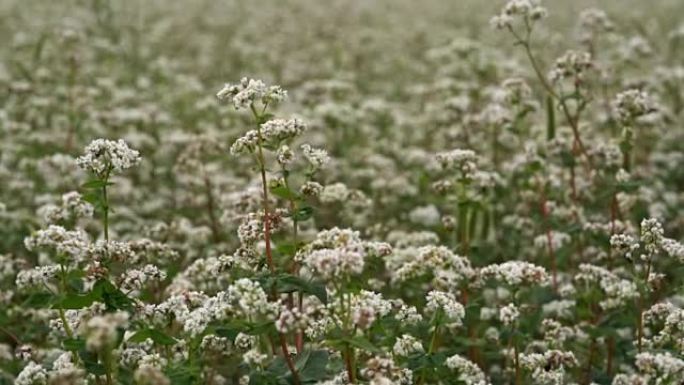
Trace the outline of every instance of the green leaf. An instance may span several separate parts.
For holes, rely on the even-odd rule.
[[[314,351],[307,351],[302,354],[295,364],[299,375],[303,383],[315,383],[325,379],[327,377],[326,368],[329,357],[328,352],[324,350],[316,350]]]
[[[282,255],[291,257],[295,255],[297,250],[297,246],[295,244],[291,243],[279,243],[277,246],[276,251],[280,254]]]
[[[160,345],[172,345],[176,344],[177,341],[172,337],[157,329],[150,329],[150,336],[154,342]]]
[[[94,179],[88,181],[80,186],[84,189],[99,189],[109,185],[112,185],[113,183],[104,181],[99,179]]]
[[[265,123],[270,120],[274,117],[274,115],[270,113],[265,113],[267,114],[260,115],[257,119],[258,123],[261,124]]]
[[[106,372],[104,365],[100,364],[96,353],[90,352],[84,349],[79,350],[79,355],[82,361],[87,372],[96,375],[100,376],[105,374]]]
[[[81,338],[67,338],[61,342],[65,350],[75,352],[75,351],[79,351],[83,349],[85,349],[85,340]]]
[[[33,293],[23,302],[22,307],[35,308],[43,308],[47,307],[57,299],[52,293],[40,292],[42,293]]]
[[[92,193],[87,193],[83,194],[81,198],[85,201],[91,204],[96,206],[101,204],[101,197],[99,193],[95,192],[90,192]]]
[[[308,281],[300,277],[288,274],[284,274],[275,278],[275,287],[277,292],[282,293],[289,293],[297,291],[316,296],[323,304],[327,303],[327,291],[325,286],[323,283],[312,281]]]
[[[362,336],[357,336],[349,338],[343,338],[342,340],[357,348],[359,348],[369,352],[376,353],[382,353],[382,350],[375,346],[366,338]]]
[[[167,367],[164,371],[170,381],[172,385],[192,385],[196,383],[200,376],[200,372],[198,368],[194,366],[186,365],[181,363],[174,366]]]
[[[65,296],[57,303],[53,305],[53,309],[81,309],[90,306],[96,299],[91,292],[85,295],[75,294],[69,294]]]
[[[150,329],[144,329],[137,332],[130,337],[129,337],[127,341],[129,342],[136,343],[141,343],[148,339],[149,338],[151,338],[151,334]]]
[[[547,140],[550,141],[555,138],[556,129],[555,112],[555,108],[552,97],[548,96],[546,100],[547,118]]]
[[[177,341],[172,337],[157,329],[151,328],[147,328],[137,332],[128,339],[128,342],[141,343],[148,339],[152,339],[156,343],[160,345],[174,345]]]
[[[94,298],[101,298],[105,304],[108,311],[119,310],[133,310],[133,301],[106,279],[101,279],[94,284],[93,292],[96,297]]]
[[[294,200],[298,199],[298,196],[295,192],[283,185],[278,185],[270,187],[270,190],[272,194],[280,198],[287,200]]]
[[[296,211],[293,215],[293,219],[294,219],[301,222],[301,221],[305,221],[312,217],[314,210],[313,208],[309,206],[305,206]]]

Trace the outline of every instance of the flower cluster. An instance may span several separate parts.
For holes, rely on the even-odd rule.
[[[242,78],[239,84],[225,84],[223,88],[216,94],[217,98],[221,100],[229,100],[237,110],[249,108],[259,101],[262,105],[281,102],[287,98],[287,92],[279,86],[267,86],[263,81],[254,79]]]
[[[76,159],[76,163],[83,169],[90,171],[99,176],[103,176],[112,171],[121,172],[134,166],[141,162],[141,158],[139,152],[128,147],[125,141],[121,139],[118,140],[96,139],[89,144],[85,149],[85,154]]]

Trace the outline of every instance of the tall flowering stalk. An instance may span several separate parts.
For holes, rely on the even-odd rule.
[[[272,274],[276,273],[276,267],[273,260],[271,240],[271,227],[272,213],[269,207],[269,186],[266,173],[266,162],[264,146],[270,143],[284,141],[302,133],[305,127],[301,121],[294,119],[288,121],[276,119],[268,120],[273,116],[267,113],[268,105],[272,106],[286,99],[287,93],[278,86],[267,87],[264,83],[258,80],[243,78],[240,83],[235,85],[227,84],[217,93],[217,97],[223,100],[230,99],[234,107],[238,110],[249,108],[257,128],[249,131],[235,142],[231,148],[231,153],[236,155],[246,151],[255,155],[261,178],[263,217],[263,236],[265,244],[266,261],[268,268]],[[295,385],[299,385],[301,381],[289,351],[286,336],[280,331],[279,336],[281,351],[291,373]],[[275,296],[275,291],[271,294]]]
[[[87,200],[94,204],[96,208],[102,210],[103,232],[103,236],[106,243],[109,243],[109,216],[111,209],[109,201],[108,188],[112,183],[110,180],[113,172],[121,172],[138,164],[141,159],[138,151],[130,149],[126,143],[120,139],[116,141],[103,139],[97,139],[90,143],[85,149],[85,154],[77,158],[76,162],[82,168],[90,172],[95,178],[84,184],[84,188],[98,191],[93,195],[87,196]]]

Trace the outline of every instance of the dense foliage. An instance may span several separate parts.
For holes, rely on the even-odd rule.
[[[8,43],[0,49],[0,384],[295,385],[683,384],[684,372],[684,128],[684,26],[682,1],[564,1],[510,0],[506,3],[432,0],[278,1],[4,1],[0,1],[0,33]]]

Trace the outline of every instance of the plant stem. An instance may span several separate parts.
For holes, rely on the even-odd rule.
[[[257,145],[258,150],[257,155],[260,171],[262,186],[262,195],[264,230],[264,237],[266,253],[267,263],[270,270],[273,274],[276,271],[273,262],[270,237],[270,217],[268,197],[268,189],[265,165],[265,156],[264,158],[262,143],[263,139],[261,131],[261,123],[260,125],[261,115],[256,110],[252,104],[251,109],[256,121],[257,127],[257,134],[258,138]]]
[[[103,351],[103,356],[102,358],[105,369],[106,383],[107,385],[111,385],[113,384],[112,375],[111,355],[111,351],[108,346],[104,353]]]
[[[345,360],[345,364],[350,383],[356,383],[356,379],[353,361],[354,361],[353,353],[353,349],[351,347],[347,346],[345,349],[345,354],[344,352]]]
[[[103,202],[103,225],[104,237],[107,244],[109,243],[109,224],[108,226],[109,212],[108,198],[107,187],[107,179],[105,179],[105,184],[102,188]]]
[[[548,82],[546,78],[543,74],[539,65],[531,50],[531,47],[529,41],[530,29],[528,26],[528,35],[526,39],[522,39],[510,26],[509,29],[516,39],[518,44],[523,47],[528,58],[538,79],[548,94],[553,98],[559,101],[562,110],[568,123],[571,127],[574,137],[574,141],[578,147],[579,151],[585,156],[590,167],[593,168],[592,161],[580,137],[578,123],[578,116],[573,117],[564,99],[559,96],[558,94]]]
[[[300,385],[301,383],[298,373],[294,365],[292,358],[289,353],[285,336],[281,333],[279,333],[280,344],[282,352],[288,367],[292,375],[292,380],[295,385]]]
[[[439,324],[437,316],[433,320],[434,325],[434,329],[431,338],[430,346],[429,346],[427,355],[433,354],[437,347],[438,339]],[[418,385],[424,384],[425,380],[425,369],[423,369],[419,378]]]
[[[257,126],[257,130],[258,140],[257,144],[258,150],[258,159],[260,170],[263,196],[264,226],[264,237],[267,261],[271,273],[275,273],[275,268],[272,255],[270,233],[270,218],[268,198],[268,188],[266,175],[265,162],[262,145],[263,138],[262,137],[260,120],[262,116],[255,110],[253,103],[250,107],[255,118]],[[283,356],[291,373],[294,384],[297,385],[301,384],[298,373],[290,355],[285,336],[281,333],[279,333],[280,344]],[[266,106],[263,107],[265,111]],[[275,291],[273,295],[275,298]]]

